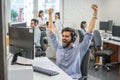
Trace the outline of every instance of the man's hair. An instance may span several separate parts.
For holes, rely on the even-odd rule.
[[[62,35],[64,31],[65,32],[70,32],[71,34],[71,39],[72,37],[71,42],[75,42],[76,38],[77,38],[77,34],[74,29],[70,28],[71,27],[67,27],[63,29],[62,30]]]
[[[60,20],[60,13],[58,12],[54,13],[59,16],[58,17]]]
[[[34,25],[37,26],[38,24],[38,20],[36,19],[31,19],[31,21],[34,21]]]
[[[44,12],[43,10],[40,10],[38,14],[38,17],[40,17],[40,14]]]

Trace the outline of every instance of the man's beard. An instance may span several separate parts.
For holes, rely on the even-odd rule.
[[[66,43],[65,47],[63,44],[63,48],[67,48],[71,43],[71,41],[67,42],[65,39],[64,41],[61,41]]]

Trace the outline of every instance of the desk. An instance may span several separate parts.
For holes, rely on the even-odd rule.
[[[115,56],[116,55],[116,59],[116,60],[113,61],[120,61],[120,42],[115,41],[106,39],[103,39],[103,47],[107,46],[108,47],[112,48],[115,52],[117,54],[115,54],[114,55],[114,59],[115,57]]]
[[[56,65],[52,62],[46,57],[42,57],[40,58],[36,58],[33,63],[33,65],[38,66],[42,68],[44,68],[56,71],[60,73],[59,75],[53,76],[49,76],[42,74],[34,72],[34,80],[74,80],[69,76]]]
[[[39,66],[39,67],[48,69],[53,70],[59,72],[59,75],[51,76],[46,75],[35,72],[31,73],[33,74],[33,80],[74,80],[69,76],[56,65],[52,62],[46,57],[38,57],[40,58],[35,58],[33,61],[33,65],[35,66]],[[13,67],[17,67],[17,69],[20,69],[21,66],[19,65],[15,66],[17,65],[9,65]],[[28,66],[24,66],[24,67],[28,68]],[[26,61],[27,60],[23,61],[26,62]],[[18,70],[16,71],[21,71],[19,70]],[[27,79],[25,80],[30,80],[28,79]],[[10,66],[9,68],[11,68]],[[29,74],[28,76],[30,76]],[[22,67],[23,67],[23,66],[22,65]],[[32,68],[31,69],[32,71]],[[9,72],[9,71],[8,70],[8,72]],[[21,74],[22,74],[22,73],[21,72]],[[21,78],[21,80],[22,80],[22,79]]]
[[[107,39],[103,39],[103,49],[105,47],[109,47],[113,49],[115,51],[115,55],[114,53],[112,57],[111,56],[111,61],[114,62],[120,62],[120,42],[119,42],[112,40]],[[119,74],[120,72],[120,66],[119,68]]]

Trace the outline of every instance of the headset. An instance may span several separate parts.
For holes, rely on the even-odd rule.
[[[34,21],[34,25],[37,26],[38,24],[38,20],[37,19],[33,19],[30,21]]]
[[[34,25],[37,26],[38,24],[38,20],[35,19],[34,21]]]
[[[73,42],[74,43],[77,37],[77,35],[75,31],[73,31],[71,32],[72,36],[71,42]]]

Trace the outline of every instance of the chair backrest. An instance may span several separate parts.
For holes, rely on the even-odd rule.
[[[90,50],[88,50],[84,56],[84,57],[82,61],[81,68],[81,72],[83,77],[88,75],[88,71],[90,58]],[[88,78],[84,79],[87,80],[87,79]]]
[[[81,30],[78,30],[79,39],[79,43],[81,43],[84,37],[84,35]]]
[[[46,51],[47,47],[46,49],[46,45],[48,44],[47,38],[46,40],[47,35],[46,30],[45,28],[40,28],[41,32],[41,36],[40,41],[41,47],[43,51]]]
[[[98,30],[94,30],[94,38],[93,36],[94,42],[94,46],[96,50],[96,48],[100,49],[102,44],[102,42],[100,34]]]

